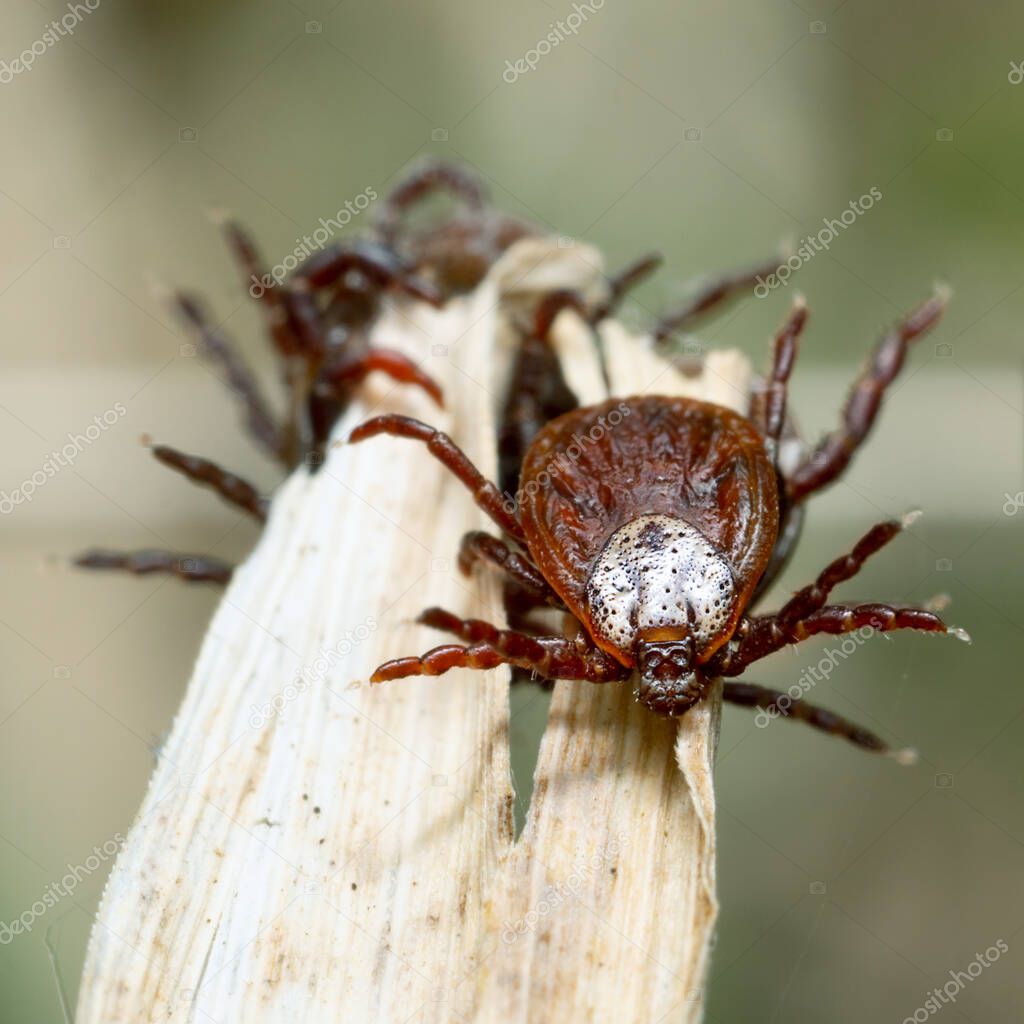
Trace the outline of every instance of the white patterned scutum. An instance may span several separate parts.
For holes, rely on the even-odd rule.
[[[638,634],[651,629],[685,627],[693,639],[697,653],[727,624],[735,592],[733,576],[728,562],[700,531],[677,517],[651,513],[635,519],[616,531],[599,554],[588,580],[586,593],[596,635],[619,649],[632,651]]]

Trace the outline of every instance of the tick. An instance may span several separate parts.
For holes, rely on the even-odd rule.
[[[880,737],[828,711],[753,683],[730,681],[762,657],[817,634],[842,634],[866,627],[881,632],[910,629],[969,638],[930,610],[879,603],[829,604],[831,590],[855,576],[867,559],[895,538],[915,516],[879,523],[774,613],[752,614],[750,608],[780,571],[798,535],[804,501],[839,477],[873,426],[885,391],[902,367],[910,343],[934,326],[944,311],[947,296],[937,292],[885,334],[846,400],[839,427],[793,467],[781,461],[788,383],[808,314],[799,301],[774,339],[771,371],[752,398],[746,415],[696,399],[643,395],[568,411],[542,426],[524,453],[515,501],[486,479],[447,435],[416,419],[385,414],[356,427],[349,440],[358,443],[381,433],[417,440],[464,484],[504,536],[472,531],[463,538],[458,563],[466,574],[480,560],[507,574],[533,607],[550,606],[568,613],[567,636],[506,629],[430,607],[418,621],[455,635],[463,642],[383,663],[370,678],[375,683],[416,675],[436,676],[456,667],[490,669],[505,663],[553,679],[611,683],[633,679],[635,698],[658,715],[682,716],[708,694],[712,681],[723,676],[726,702],[778,712],[877,752],[890,752]],[[910,751],[892,754],[909,761]]]

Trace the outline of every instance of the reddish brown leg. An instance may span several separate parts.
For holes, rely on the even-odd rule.
[[[825,437],[811,456],[795,470],[788,482],[789,500],[800,501],[832,482],[845,468],[873,425],[886,390],[903,366],[909,344],[938,323],[948,303],[948,292],[938,289],[933,295],[893,328],[879,343],[867,367],[855,383],[843,409],[841,426],[837,431]]]
[[[468,647],[445,645],[433,649],[422,656],[397,659],[381,665],[371,677],[372,684],[415,675],[436,676],[458,667],[488,669],[506,664],[537,673],[549,679],[574,679],[603,683],[627,678],[631,671],[584,639],[571,640],[558,636],[533,637],[511,630],[502,630],[479,620],[463,620],[440,609],[431,609],[423,615],[431,617],[427,623],[468,638],[474,636],[483,638]]]
[[[473,531],[463,535],[458,556],[459,569],[466,575],[470,574],[475,563],[481,559],[499,568],[524,588],[534,594],[539,600],[556,607],[564,607],[563,603],[540,572],[528,558],[512,550],[500,540],[482,531]]]
[[[747,633],[715,655],[705,667],[707,675],[737,676],[751,664],[786,646],[819,634],[839,635],[867,627],[879,632],[886,632],[903,629],[952,634],[960,639],[970,640],[963,630],[949,628],[935,613],[920,609],[873,603],[854,606],[827,605],[795,621],[780,623],[775,615],[756,618]]]
[[[174,575],[188,582],[210,582],[225,584],[230,581],[235,566],[210,556],[181,554],[162,550],[145,550],[134,552],[124,552],[100,550],[91,550],[76,558],[74,564],[82,568],[123,571],[136,575],[145,575],[157,573]]]
[[[388,414],[371,419],[354,429],[349,438],[349,443],[357,443],[379,434],[410,438],[425,442],[429,451],[470,490],[477,505],[493,519],[503,530],[525,544],[525,536],[515,516],[506,507],[507,500],[493,483],[485,478],[449,436],[415,419],[395,414]]]
[[[895,757],[902,764],[912,764],[916,759],[916,753],[909,749],[893,751],[874,733],[830,711],[784,693],[755,684],[739,682],[725,682],[722,698],[727,702],[746,707],[759,708],[772,717],[776,715],[804,722],[812,727],[847,740],[862,749]]]
[[[886,521],[875,525],[859,539],[851,551],[834,560],[820,573],[813,583],[801,589],[775,614],[767,617],[767,621],[773,621],[783,627],[794,623],[823,607],[833,589],[841,583],[853,578],[860,570],[870,556],[876,553],[919,517],[920,512],[911,512],[900,520]],[[754,630],[759,628],[755,619]]]
[[[675,332],[690,330],[704,316],[752,288],[759,278],[772,273],[777,269],[779,262],[778,258],[750,269],[723,275],[709,283],[693,297],[677,309],[665,315],[654,325],[653,336],[657,344],[666,343]]]
[[[658,252],[651,252],[636,259],[608,278],[607,282],[609,291],[606,301],[593,312],[591,319],[595,323],[606,318],[615,312],[627,294],[655,272],[663,263],[663,255]]]
[[[380,206],[377,218],[377,226],[383,237],[389,241],[394,240],[403,216],[412,207],[434,192],[441,190],[449,191],[475,210],[482,210],[486,201],[486,193],[478,178],[461,167],[432,159],[417,166],[396,186]]]
[[[211,325],[194,299],[179,292],[175,297],[175,304],[181,316],[196,333],[206,354],[222,368],[229,388],[240,398],[245,408],[249,433],[265,449],[280,461],[287,463],[283,450],[281,434],[269,405],[265,400],[254,376],[238,355],[234,346],[221,331]]]
[[[265,522],[269,502],[247,481],[227,471],[212,461],[196,456],[186,454],[168,446],[154,445],[151,450],[157,460],[184,475],[193,482],[210,487],[228,503],[248,513],[260,523]]]
[[[357,271],[375,285],[382,288],[393,286],[411,296],[436,306],[441,304],[442,296],[433,284],[415,275],[405,260],[388,247],[364,240],[352,242],[337,243],[308,258],[295,272],[296,279],[305,281],[314,288],[328,287],[335,284],[351,271]]]
[[[439,407],[445,407],[441,387],[413,361],[401,353],[386,348],[370,348],[358,355],[344,357],[333,366],[325,366],[320,380],[339,394],[348,386],[358,384],[371,372],[380,371],[399,383],[406,383],[418,387],[430,396]]]
[[[752,404],[751,418],[764,433],[767,449],[773,461],[777,460],[778,443],[785,423],[788,388],[788,383],[798,350],[799,340],[806,324],[807,316],[807,305],[802,298],[797,298],[787,319],[774,338],[772,369],[763,389]]]

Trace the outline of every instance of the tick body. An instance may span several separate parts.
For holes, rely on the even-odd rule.
[[[464,537],[458,564],[467,573],[480,561],[504,573],[514,586],[518,629],[506,629],[430,607],[419,620],[463,641],[382,664],[371,678],[375,683],[413,675],[437,675],[457,667],[488,669],[504,663],[546,678],[607,683],[632,679],[636,698],[657,714],[683,715],[706,695],[713,679],[724,677],[723,699],[799,720],[872,751],[892,753],[878,736],[826,710],[753,683],[729,681],[766,655],[819,633],[840,634],[867,627],[879,632],[903,629],[968,636],[950,628],[931,610],[882,604],[829,604],[830,593],[913,521],[915,515],[879,523],[772,614],[752,614],[751,607],[781,570],[798,535],[804,500],[838,478],[872,427],[886,388],[902,366],[909,344],[939,321],[947,298],[940,291],[886,333],[851,390],[837,428],[810,455],[784,473],[778,458],[786,423],[787,386],[808,312],[798,301],[775,337],[771,369],[754,392],[746,415],[696,399],[645,395],[569,411],[540,427],[523,454],[515,501],[483,476],[448,436],[423,423],[397,414],[377,417],[356,428],[349,440],[357,443],[381,433],[418,440],[461,481],[504,534],[501,538],[477,531]],[[562,609],[578,623],[564,635],[549,635],[524,612],[546,606]]]
[[[578,618],[598,648],[641,675],[637,696],[654,711],[681,714],[702,696],[706,685],[698,670],[730,636],[770,558],[778,533],[778,500],[775,473],[759,433],[748,420],[722,407],[691,399],[645,396],[621,402],[614,400],[563,415],[543,428],[526,453],[520,483],[520,519],[531,558],[566,606]]]

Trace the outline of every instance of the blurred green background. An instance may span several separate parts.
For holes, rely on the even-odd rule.
[[[973,633],[974,646],[907,634],[874,639],[840,664],[813,697],[922,752],[917,768],[903,769],[782,721],[759,730],[748,713],[727,711],[719,756],[721,921],[707,1013],[710,1021],[852,1022],[919,1019],[930,992],[1000,939],[1009,950],[941,1012],[944,1023],[1016,1020],[1024,994],[1024,857],[1021,539],[1024,534],[1024,379],[1019,328],[1024,311],[1024,9],[1019,4],[800,0],[592,4],[579,28],[514,82],[502,74],[573,10],[572,3],[187,1],[170,4],[101,0],[23,72],[4,73],[67,7],[51,0],[5,0],[0,21],[0,107],[6,142],[0,168],[0,490],[10,491],[42,466],[51,450],[119,401],[127,414],[1,522],[5,584],[0,590],[0,922],[12,921],[68,870],[130,824],[218,595],[167,581],[83,577],[66,568],[66,557],[84,545],[167,546],[242,558],[256,534],[246,522],[157,468],[137,444],[140,433],[214,457],[269,486],[278,476],[246,443],[211,371],[197,360],[151,289],[155,279],[199,288],[254,354],[263,335],[206,211],[226,206],[252,227],[272,256],[368,187],[383,194],[409,162],[428,152],[468,162],[486,178],[500,206],[602,248],[611,268],[652,247],[666,254],[664,271],[638,291],[625,316],[640,326],[708,271],[744,265],[819,228],[874,186],[883,198],[766,300],[748,299],[701,332],[706,344],[738,347],[759,361],[797,286],[813,312],[793,387],[793,404],[809,436],[832,425],[845,388],[880,329],[944,279],[956,293],[944,325],[916,348],[870,444],[845,482],[814,502],[801,549],[775,595],[800,585],[876,520],[920,506],[926,516],[846,589],[853,597],[911,602],[951,594],[948,617]],[[108,862],[0,952],[0,1021],[49,1023],[63,1020],[51,954],[71,1002]],[[778,654],[750,677],[784,689],[819,660],[825,642]],[[519,782],[543,719],[543,699],[529,689],[514,694]]]

